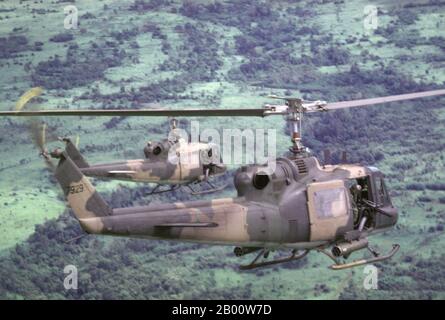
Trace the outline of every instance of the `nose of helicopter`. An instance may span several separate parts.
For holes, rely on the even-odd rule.
[[[393,207],[392,215],[390,219],[392,223],[393,227],[397,223],[399,214],[398,213],[398,209],[395,207]]]
[[[398,218],[398,209],[395,207],[391,205],[383,208],[380,208],[382,214],[380,214],[378,220],[377,218],[377,223],[376,227],[379,228],[383,228],[392,227],[397,224]]]

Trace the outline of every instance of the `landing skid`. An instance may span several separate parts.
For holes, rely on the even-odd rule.
[[[393,244],[392,248],[386,255],[381,255],[377,252],[369,247],[368,246],[368,250],[373,254],[373,258],[357,260],[347,263],[343,263],[330,252],[322,248],[317,250],[327,256],[335,262],[335,263],[329,267],[334,270],[341,270],[359,266],[372,263],[383,261],[389,259],[394,256],[395,253],[399,250],[400,246],[399,244]]]
[[[160,189],[161,185],[162,184],[157,184],[151,191],[146,194],[147,195],[159,194],[161,193],[170,192],[178,189],[182,186],[178,185],[174,185],[167,189]]]
[[[299,253],[296,249],[292,250],[292,254],[290,256],[285,258],[277,259],[270,261],[265,261],[257,263],[261,256],[265,258],[267,258],[269,254],[270,250],[266,249],[262,249],[259,253],[251,263],[247,265],[243,265],[239,266],[240,270],[249,270],[257,268],[276,264],[288,262],[300,259],[306,256],[309,252],[309,250],[305,250],[305,251]]]
[[[192,195],[199,195],[211,193],[215,192],[220,191],[226,188],[228,184],[227,183],[221,186],[215,186],[209,181],[203,181],[212,188],[210,188],[210,189],[198,191],[197,191],[191,187],[192,184],[187,184],[187,186],[190,190]]]
[[[88,235],[89,234],[82,234],[80,235],[79,235],[75,237],[64,241],[65,244],[68,244],[80,239]]]
[[[211,193],[215,192],[220,191],[226,188],[228,184],[225,184],[221,186],[215,186],[208,181],[205,182],[212,188],[209,189],[197,191],[198,190],[193,189],[192,184],[198,184],[195,182],[184,185],[174,185],[167,189],[161,189],[161,184],[156,185],[150,192],[146,193],[147,196],[151,195],[164,193],[174,191],[179,189],[184,186],[188,188],[191,192],[192,195],[199,195]]]

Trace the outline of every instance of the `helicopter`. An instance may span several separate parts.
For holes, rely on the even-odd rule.
[[[70,156],[66,149],[57,148],[49,153],[50,159],[57,159],[58,163],[54,173],[74,214],[86,233],[149,239],[168,240],[234,246],[234,254],[239,257],[256,252],[256,256],[250,263],[239,266],[242,271],[301,259],[312,251],[324,254],[332,260],[331,270],[341,270],[386,260],[394,256],[401,247],[396,243],[383,255],[370,245],[369,237],[394,228],[398,219],[398,211],[393,204],[382,172],[375,167],[356,164],[321,165],[301,142],[301,128],[303,115],[320,112],[435,96],[445,95],[445,90],[435,90],[391,96],[329,103],[325,101],[308,101],[298,98],[272,96],[271,98],[285,100],[284,105],[268,104],[256,109],[203,109],[80,110],[2,111],[0,116],[127,115],[158,116],[246,116],[263,117],[275,115],[283,115],[292,128],[291,145],[287,153],[277,158],[275,170],[271,172],[266,164],[253,164],[240,167],[235,174],[234,183],[237,193],[237,197],[173,203],[152,204],[140,207],[110,208]],[[348,262],[350,254],[364,250],[371,252],[369,257]],[[271,251],[290,250],[290,256],[268,260]]]
[[[147,195],[173,191],[185,185],[194,195],[214,192],[224,189],[226,185],[215,186],[210,179],[226,173],[226,167],[221,161],[219,150],[215,144],[202,142],[189,142],[189,138],[184,130],[178,128],[178,120],[173,117],[170,121],[170,132],[166,138],[156,142],[149,141],[143,149],[145,158],[90,165],[81,154],[77,147],[79,143],[79,135],[74,142],[68,138],[52,138],[65,142],[68,154],[85,176],[104,179],[110,179],[140,182],[155,183],[156,185]],[[29,122],[32,139],[41,150],[41,155],[48,160],[48,153],[45,146],[47,130],[46,123],[40,123],[33,119]],[[40,86],[29,90],[21,96],[16,104],[15,110],[22,112],[29,101],[41,95],[43,90]],[[200,185],[200,191],[193,189],[195,185]],[[164,185],[170,185],[168,189],[160,188]]]
[[[66,144],[66,150],[69,156],[86,176],[97,178],[156,183],[156,185],[147,195],[173,191],[185,185],[193,195],[209,193],[222,190],[228,185],[224,184],[219,186],[212,184],[211,178],[217,177],[226,173],[226,166],[221,162],[218,147],[212,143],[196,142],[190,142],[175,132],[177,124],[176,119],[171,119],[171,130],[168,138],[155,142],[149,141],[144,148],[145,159],[138,159],[91,165],[86,161],[70,138],[61,138]],[[192,186],[205,183],[209,188],[199,191],[195,190]],[[173,185],[169,188],[160,189],[164,185]]]

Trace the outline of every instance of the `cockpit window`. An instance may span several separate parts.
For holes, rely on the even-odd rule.
[[[390,202],[389,195],[383,178],[381,177],[380,177],[376,179],[377,199],[379,204],[389,204]]]
[[[316,213],[319,218],[329,218],[343,216],[347,215],[349,210],[348,206],[349,202],[346,196],[346,189],[343,187],[339,188],[330,189],[315,191],[314,194],[314,202]]]

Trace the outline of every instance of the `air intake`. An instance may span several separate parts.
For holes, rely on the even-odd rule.
[[[302,159],[295,159],[294,162],[297,166],[299,174],[307,174],[308,172],[308,170],[305,161]]]

